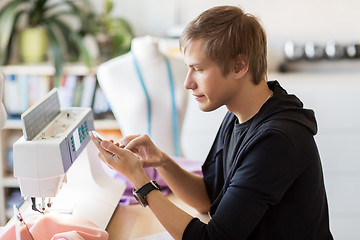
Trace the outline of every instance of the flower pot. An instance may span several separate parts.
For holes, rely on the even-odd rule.
[[[100,53],[100,57],[102,61],[107,61],[114,57],[114,54],[113,41],[111,37],[104,34],[98,34],[96,37],[97,42],[99,46]]]
[[[35,28],[28,28],[24,30],[20,33],[20,54],[21,58],[24,63],[36,63],[40,62],[45,61],[48,48],[48,38],[47,31],[45,28],[37,27]]]

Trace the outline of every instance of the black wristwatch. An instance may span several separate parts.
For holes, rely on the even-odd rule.
[[[146,200],[146,198],[147,194],[153,190],[161,190],[161,188],[159,184],[155,181],[151,181],[138,189],[133,189],[133,194],[137,201],[144,207],[146,207],[148,204]]]

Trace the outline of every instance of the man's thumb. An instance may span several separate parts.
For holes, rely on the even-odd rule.
[[[102,147],[106,150],[112,153],[116,153],[117,151],[116,152],[117,148],[116,145],[115,145],[109,141],[105,140],[103,140],[101,144]]]

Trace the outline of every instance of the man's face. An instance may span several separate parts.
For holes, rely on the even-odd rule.
[[[236,94],[235,81],[232,77],[231,73],[225,77],[223,76],[219,67],[215,62],[208,59],[203,52],[203,40],[192,40],[187,46],[185,53],[184,52],[185,63],[189,68],[187,76],[184,83],[184,87],[189,90],[192,90],[192,94],[199,105],[199,108],[203,111],[211,111],[230,103],[233,98],[234,94]]]

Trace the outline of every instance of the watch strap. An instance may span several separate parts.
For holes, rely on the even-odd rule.
[[[145,198],[147,194],[153,190],[161,190],[161,188],[157,182],[155,181],[150,181],[150,182],[146,184],[137,190],[136,190],[138,194],[139,194],[144,198]]]

